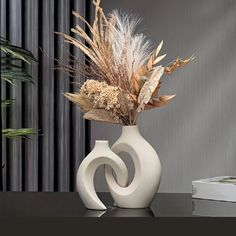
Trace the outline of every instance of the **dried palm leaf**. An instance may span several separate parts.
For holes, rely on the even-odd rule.
[[[164,72],[164,67],[160,66],[155,68],[150,78],[146,81],[141,90],[138,98],[138,102],[139,106],[138,105],[137,111],[139,112],[144,109],[145,105],[149,102],[152,96],[152,95],[156,88],[159,84],[160,79]]]
[[[108,111],[104,109],[93,109],[84,114],[84,119],[91,120],[106,122],[110,123],[119,124],[119,122],[115,120],[111,113],[111,112]]]
[[[85,112],[86,112],[92,109],[93,108],[93,104],[91,102],[88,98],[87,96],[76,93],[77,94],[69,93],[65,93],[64,96],[72,102],[80,106],[81,109]]]

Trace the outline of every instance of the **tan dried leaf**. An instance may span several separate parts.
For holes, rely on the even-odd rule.
[[[167,54],[164,54],[164,55],[157,57],[154,61],[153,65],[155,65],[165,58]]]
[[[157,107],[152,104],[149,104],[149,103],[145,105],[144,110],[150,110],[155,108]]]
[[[163,44],[163,39],[159,45],[158,45],[155,56],[157,57],[162,48]]]
[[[168,104],[168,102],[166,102],[158,100],[153,100],[153,106],[158,107],[162,107]]]
[[[92,109],[93,106],[89,99],[86,95],[82,95],[78,93],[74,94],[70,93],[64,93],[63,95],[69,100],[74,103],[80,106],[81,109],[85,112],[86,112]]]
[[[176,71],[176,69],[184,66],[191,62],[195,58],[193,54],[190,58],[186,59],[181,59],[178,57],[165,68],[165,73],[168,74],[172,74],[175,69]]]
[[[154,102],[153,99],[151,103],[146,104],[144,110],[148,110],[156,108],[162,107],[168,104],[167,102],[163,102],[159,100],[155,100]]]
[[[177,95],[164,95],[166,96],[162,96],[157,99],[151,99],[151,101],[147,104],[146,104],[144,109],[147,110],[149,110],[155,108],[162,107],[168,104],[170,100],[171,100]]]
[[[119,122],[115,120],[111,113],[111,112],[108,111],[104,109],[93,109],[84,114],[84,119],[91,120],[93,120],[98,121],[111,123],[118,124]]]
[[[153,54],[148,61],[148,62],[147,66],[148,70],[151,70],[153,66],[155,58]]]
[[[146,104],[150,101],[151,98],[153,93],[158,85],[159,85],[160,79],[164,72],[164,67],[160,66],[159,66],[154,69],[150,78],[146,81],[141,90],[138,98],[138,102],[139,106],[138,105],[137,111],[139,112],[144,109]]]
[[[153,68],[156,64],[166,57],[166,54],[163,55],[158,57],[158,55],[161,50],[163,43],[163,41],[161,41],[161,42],[158,46],[156,50],[157,51],[153,53],[150,57],[146,65],[145,65],[141,68],[140,69],[138,74],[141,76],[147,75]]]
[[[168,102],[177,96],[175,95],[167,95],[159,97],[159,100],[162,102]]]

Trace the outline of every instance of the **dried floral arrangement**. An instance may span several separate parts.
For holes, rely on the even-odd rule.
[[[73,11],[73,15],[85,23],[90,32],[88,35],[81,26],[77,25],[71,31],[79,36],[79,40],[63,33],[58,33],[64,36],[65,42],[69,43],[79,48],[89,60],[89,63],[83,63],[73,56],[73,65],[67,65],[59,64],[57,68],[72,76],[76,77],[79,74],[86,78],[85,82],[81,85],[78,93],[65,93],[66,98],[78,105],[85,112],[84,117],[85,119],[101,121],[126,125],[135,125],[137,121],[137,114],[142,111],[161,107],[167,105],[176,95],[171,95],[159,96],[159,90],[162,83],[161,79],[164,74],[171,75],[175,69],[183,66],[189,63],[193,58],[184,59],[178,58],[165,67],[157,64],[167,55],[159,55],[163,42],[154,50],[150,41],[141,33],[135,32],[140,20],[132,15],[121,13],[116,10],[112,11],[107,17],[100,6],[100,0],[92,0],[95,7],[95,18],[92,26],[79,14]]]

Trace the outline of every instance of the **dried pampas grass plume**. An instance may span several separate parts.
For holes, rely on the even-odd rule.
[[[111,28],[112,33],[110,34],[109,41],[112,47],[114,54],[114,59],[115,63],[119,63],[120,61],[125,60],[126,62],[126,69],[128,76],[129,81],[134,73],[135,75],[140,69],[140,68],[146,64],[152,52],[151,42],[141,33],[136,33],[136,29],[140,21],[138,18],[131,15],[114,10],[110,15],[110,18],[114,20],[115,24]]]

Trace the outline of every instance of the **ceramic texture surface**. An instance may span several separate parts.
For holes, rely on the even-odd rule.
[[[110,149],[107,141],[96,141],[95,146],[91,153],[84,159],[79,168],[77,175],[77,188],[80,196],[85,205],[88,209],[105,210],[106,207],[100,200],[95,192],[93,179],[96,169],[101,165],[105,165],[105,175],[108,186],[116,206],[123,208],[144,208],[149,207],[159,187],[161,174],[161,164],[157,154],[153,148],[140,134],[137,126],[124,126],[122,129],[122,133],[120,137]],[[118,155],[120,152],[125,152],[129,154],[134,163],[135,170],[135,174],[132,182],[128,186],[128,171],[126,166],[123,161]],[[116,178],[112,175],[114,170]]]

